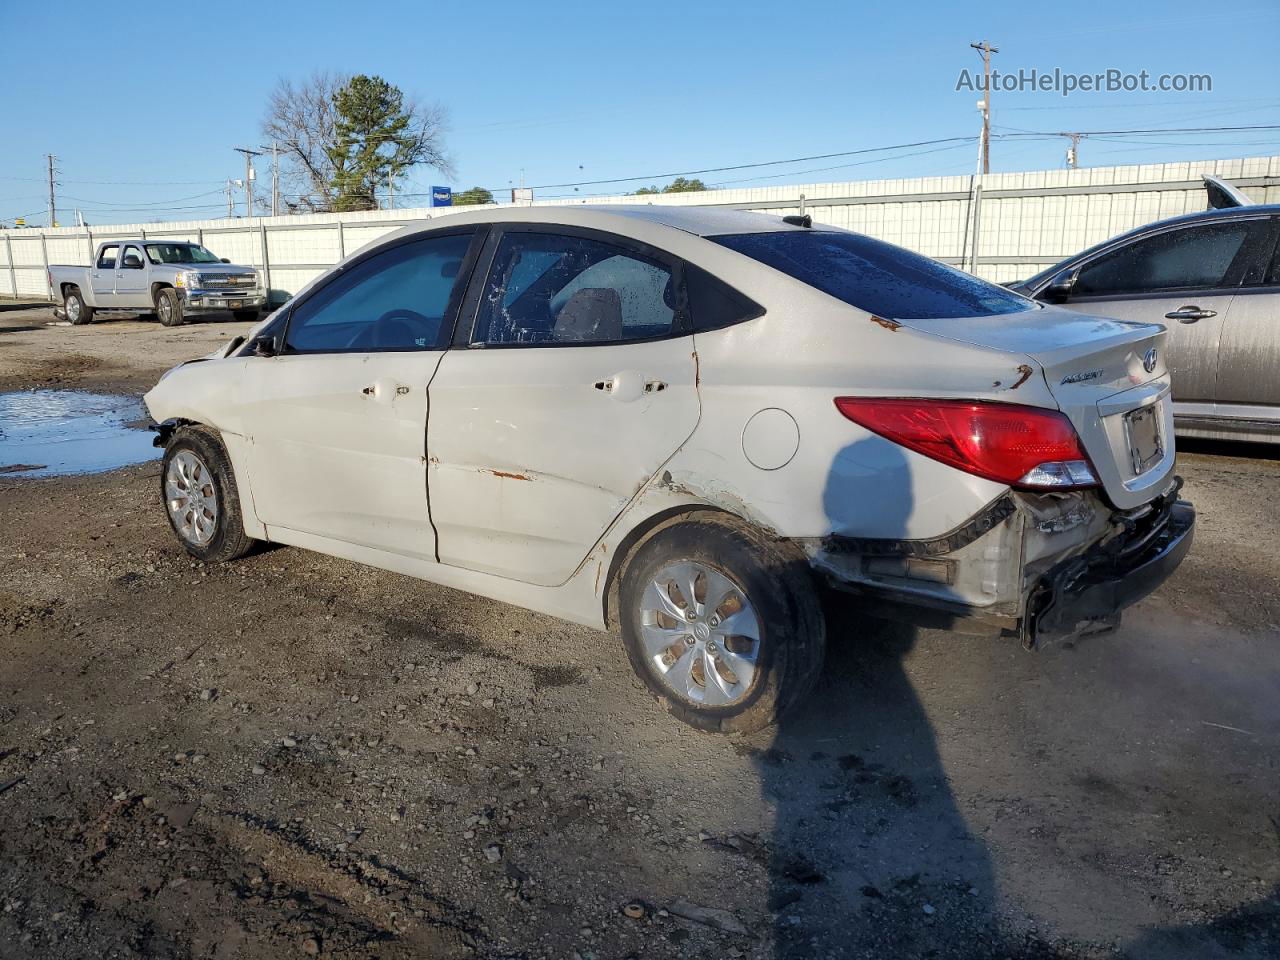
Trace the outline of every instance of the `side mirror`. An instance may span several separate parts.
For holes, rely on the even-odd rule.
[[[231,261],[227,258],[220,258],[220,262],[224,264],[229,264]]]
[[[276,337],[272,336],[263,336],[255,339],[252,343],[252,354],[257,357],[269,358],[278,355],[279,351],[279,345]]]
[[[1077,271],[1072,268],[1068,268],[1055,275],[1051,281],[1040,292],[1037,298],[1049,303],[1063,303],[1068,300],[1077,277]]]

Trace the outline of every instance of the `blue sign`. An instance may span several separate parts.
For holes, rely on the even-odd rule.
[[[436,186],[431,187],[431,207],[445,207],[452,206],[452,192],[450,187]]]

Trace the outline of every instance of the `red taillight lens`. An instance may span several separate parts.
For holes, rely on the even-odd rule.
[[[1069,419],[1060,412],[1016,404],[930,399],[836,397],[835,405],[845,417],[886,438],[922,454],[972,474],[1009,485],[1033,489],[1066,489],[1098,485],[1097,478]]]

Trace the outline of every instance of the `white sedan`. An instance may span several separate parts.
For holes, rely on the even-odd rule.
[[[819,589],[824,583],[865,595],[868,609],[1002,632],[1028,643],[1115,622],[1120,610],[1153,590],[1179,565],[1191,542],[1195,511],[1178,497],[1163,327],[1088,317],[1041,305],[915,253],[806,219],[674,206],[487,209],[424,222],[377,240],[304,288],[240,342],[169,371],[145,398],[165,448],[161,494],[182,547],[202,561],[232,561],[263,540],[294,545],[429,580],[606,630],[617,629],[637,675],[674,715],[705,730],[742,731],[767,725],[806,694],[822,666],[826,636]]]

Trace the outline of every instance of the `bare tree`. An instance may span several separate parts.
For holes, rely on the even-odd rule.
[[[335,140],[336,111],[333,98],[350,80],[349,74],[317,71],[299,84],[282,77],[270,95],[267,112],[262,124],[263,136],[279,143],[282,153],[281,183],[284,191],[291,199],[287,201],[289,208],[301,207],[314,213],[332,209],[334,167],[328,153]]]
[[[263,136],[278,143],[282,158],[281,181],[288,208],[322,213],[350,205],[345,196],[340,205],[339,198],[349,190],[346,154],[361,137],[354,138],[337,105],[342,94],[351,95],[353,79],[368,80],[343,73],[319,71],[299,83],[281,77],[271,94],[262,126]],[[407,122],[397,129],[394,141],[380,145],[376,134],[363,142],[387,156],[395,173],[410,165],[428,164],[448,174],[453,170],[442,141],[448,114],[443,107],[404,97],[401,114]]]

